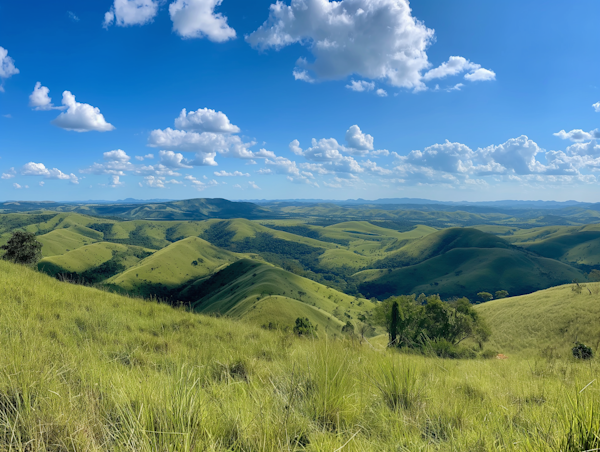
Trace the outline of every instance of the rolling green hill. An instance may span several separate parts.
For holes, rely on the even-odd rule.
[[[168,289],[173,289],[191,280],[208,276],[218,269],[246,256],[230,252],[216,247],[202,239],[195,237],[190,237],[174,243],[156,252],[132,267],[106,281],[107,285],[132,293],[147,295],[152,294],[154,290],[161,290],[157,286],[162,286]]]
[[[37,240],[43,245],[41,254],[45,257],[62,255],[70,251],[102,240],[102,235],[96,231],[80,226],[71,226],[71,227],[55,229],[48,233],[37,237]]]
[[[52,276],[59,274],[82,274],[86,272],[91,271],[114,259],[118,259],[119,264],[125,269],[138,263],[141,259],[146,257],[154,251],[142,248],[106,242],[98,242],[93,244],[80,247],[74,250],[61,255],[56,255],[42,259],[38,264],[39,270]]]
[[[487,321],[492,331],[490,345],[500,352],[508,354],[512,353],[527,356],[567,357],[576,340],[593,347],[595,351],[600,351],[600,283],[589,283],[579,292],[574,291],[572,284],[555,287],[526,295],[491,301],[477,306],[477,310]]]
[[[194,309],[203,313],[217,313],[235,318],[248,319],[263,324],[271,322],[281,325],[292,325],[296,317],[308,317],[315,325],[319,325],[322,331],[337,332],[347,320],[355,321],[365,315],[374,305],[368,300],[355,298],[268,264],[246,259],[242,259],[226,267],[208,279],[195,282],[184,288],[179,295],[179,299],[189,301]]]
[[[42,213],[0,215],[0,244],[5,243],[13,230],[24,229],[35,234],[43,246],[43,270],[92,284],[102,282],[113,284],[121,290],[146,296],[168,297],[182,285],[209,276],[223,266],[247,255],[259,255],[261,259],[287,271],[353,296],[358,294],[381,297],[409,292],[438,293],[446,297],[466,295],[473,299],[478,291],[508,290],[511,294],[520,294],[573,280],[585,281],[584,275],[600,265],[600,229],[599,225],[576,226],[553,226],[520,230],[515,226],[480,225],[475,228],[450,228],[438,230],[431,227],[394,220],[344,221],[324,220],[319,223],[312,218],[248,220],[244,218],[170,221],[138,220],[124,221],[95,217],[74,212]],[[194,205],[204,212],[219,212],[215,203],[197,200],[180,204],[191,209]],[[194,255],[204,260],[202,248],[209,244],[211,248],[205,267]],[[234,206],[226,203],[219,207],[232,214]],[[155,250],[156,260],[140,261]],[[170,257],[160,264],[163,254]],[[462,212],[448,212],[460,216]]]
[[[575,231],[571,230],[567,230],[560,234],[554,234],[552,237],[529,244],[522,245],[527,249],[547,258],[555,259],[574,264],[589,266],[596,266],[600,265],[600,229],[594,225],[593,227],[579,228]]]
[[[586,281],[585,275],[572,267],[557,261],[540,257],[517,249],[499,248],[455,248],[445,253],[414,265],[387,271],[373,270],[359,273],[357,277],[363,281],[359,286],[359,290],[363,295],[383,299],[393,295],[417,293],[438,294],[444,298],[459,296],[465,296],[474,301],[478,299],[476,293],[484,291],[493,293],[498,290],[506,290],[514,296],[570,282],[574,280]]]
[[[511,246],[504,240],[494,235],[483,232],[477,229],[469,228],[449,228],[439,231],[433,232],[409,244],[390,254],[383,260],[374,264],[375,268],[395,268],[418,264],[426,260],[443,254],[458,248],[483,248],[487,249],[508,248]]]

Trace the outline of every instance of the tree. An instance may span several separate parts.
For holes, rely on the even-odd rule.
[[[390,323],[389,334],[389,345],[397,345],[397,340],[400,321],[400,316],[398,302],[394,301],[391,307]]]
[[[342,333],[347,334],[351,336],[354,335],[354,325],[348,320],[345,325],[341,328]]]
[[[315,329],[311,322],[308,318],[302,318],[300,317],[296,319],[295,324],[293,331],[294,333],[300,336],[310,336],[314,335]]]
[[[596,269],[595,269],[591,271],[588,276],[588,279],[593,282],[600,282],[600,271]]]
[[[490,329],[478,313],[473,307],[467,298],[462,298],[455,301],[452,305],[454,309],[452,323],[450,330],[450,334],[448,338],[453,344],[457,345],[461,342],[469,338],[475,339],[482,348],[483,342],[488,340],[490,333]]]
[[[0,247],[5,252],[2,259],[15,263],[22,264],[33,264],[37,262],[41,259],[41,252],[42,244],[37,241],[34,234],[28,232],[18,231],[13,233],[7,244]]]
[[[374,309],[372,319],[374,323],[385,327],[389,335],[389,343],[399,347],[419,348],[432,341],[443,340],[454,346],[469,338],[476,340],[480,345],[489,338],[489,328],[475,310],[468,299],[462,298],[452,302],[443,302],[436,294],[425,298],[424,304],[413,295],[396,297],[391,298],[381,303]]]
[[[360,322],[358,326],[358,333],[361,337],[362,340],[364,340],[366,335],[367,336],[371,336],[374,332],[374,328],[369,324],[364,322]]]
[[[476,295],[480,298],[485,302],[489,301],[493,299],[493,295],[491,293],[485,292],[480,292]]]
[[[509,295],[508,291],[504,290],[500,290],[495,292],[495,297],[496,299],[500,299],[508,297]]]

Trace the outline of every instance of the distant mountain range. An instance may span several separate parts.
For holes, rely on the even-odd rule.
[[[374,200],[367,200],[363,198],[342,200],[320,199],[281,199],[269,200],[265,199],[233,200],[231,202],[250,203],[265,205],[273,204],[277,205],[286,204],[290,205],[305,204],[363,205],[428,205],[451,206],[469,206],[524,209],[532,208],[541,209],[545,208],[552,209],[574,206],[587,207],[594,205],[593,203],[570,200],[561,202],[555,201],[528,200],[530,201],[516,200],[482,201],[473,202],[467,201],[440,201],[421,198],[407,198],[381,198]],[[114,201],[108,200],[55,201],[28,201],[8,200],[0,204],[15,203],[24,204],[65,205],[112,204],[142,204],[159,203],[180,202],[189,200],[155,199],[146,199],[127,198]]]
[[[52,202],[12,201],[0,203],[0,213],[35,212],[70,212],[123,220],[181,220],[198,221],[216,218],[221,219],[243,218],[253,220],[302,218],[309,222],[374,221],[393,221],[399,229],[421,224],[437,228],[459,226],[494,225],[523,228],[550,226],[574,226],[600,222],[600,203],[537,201],[506,201],[467,203],[445,202],[408,198],[394,198],[371,201],[361,200],[332,201],[328,200],[237,201],[215,198],[201,198],[179,201],[170,201],[126,199],[114,202]]]

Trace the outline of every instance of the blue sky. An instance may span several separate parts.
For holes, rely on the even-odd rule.
[[[540,199],[597,201],[600,189],[600,42],[598,31],[600,4],[597,0],[509,2],[454,1],[446,2],[391,0],[288,0],[272,6],[272,0],[119,0],[0,2],[0,200],[62,200],[221,197],[230,199],[349,198],[423,197],[442,200]]]

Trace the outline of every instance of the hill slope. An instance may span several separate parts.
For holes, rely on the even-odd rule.
[[[475,307],[487,321],[492,331],[490,346],[503,353],[516,353],[531,356],[538,356],[542,353],[565,357],[569,356],[573,343],[578,340],[592,347],[596,351],[600,350],[600,283],[587,284],[580,293],[574,292],[571,284],[552,288],[527,295],[491,301]]]
[[[153,251],[138,247],[106,242],[98,242],[93,244],[81,247],[61,255],[56,255],[42,259],[37,266],[39,270],[52,276],[59,274],[80,274],[94,270],[112,260],[118,261],[119,265],[117,269],[119,272],[136,264],[142,259],[153,253]]]
[[[392,253],[387,257],[374,265],[377,268],[395,268],[418,264],[426,260],[443,254],[458,248],[484,248],[488,249],[505,248],[509,248],[510,244],[501,238],[472,228],[449,228],[443,230],[437,231],[427,235],[401,248],[397,251]]]
[[[600,265],[600,230],[596,225],[573,231],[567,231],[563,234],[523,246],[532,251],[542,256],[580,265],[592,266],[596,266]]]
[[[106,281],[107,284],[132,293],[147,294],[152,294],[155,286],[160,285],[166,288],[174,288],[181,285],[190,280],[208,276],[220,267],[226,265],[246,256],[236,254],[216,247],[202,239],[195,237],[190,237],[174,243],[158,251],[127,270]]]
[[[444,298],[450,298],[456,296],[465,296],[472,300],[477,300],[477,293],[484,291],[493,293],[498,290],[506,290],[512,295],[519,295],[570,282],[574,280],[585,281],[586,277],[579,270],[557,261],[536,256],[517,249],[494,248],[457,248],[438,256],[434,257],[419,264],[388,271],[374,270],[357,273],[357,278],[362,279],[359,289],[363,295],[383,299],[393,295],[410,294],[415,293],[438,294]]]
[[[263,324],[271,322],[284,326],[291,326],[297,317],[307,317],[322,330],[332,333],[338,333],[342,325],[351,320],[356,323],[356,319],[366,314],[374,306],[370,301],[357,299],[302,277],[265,263],[243,259],[232,264],[215,274],[211,278],[191,284],[181,291],[179,298],[190,301],[194,309],[203,313],[217,313],[231,317],[247,319]]]
[[[591,425],[598,426],[598,412],[591,409],[600,405],[600,395],[595,384],[582,391],[599,373],[598,360],[582,363],[569,361],[481,360],[444,360],[374,350],[355,341],[303,340],[284,334],[270,332],[245,323],[194,314],[163,305],[60,282],[42,274],[0,260],[0,417],[0,450],[43,452],[53,450],[111,451],[118,450],[155,451],[266,451],[287,450],[363,452],[398,450],[399,443],[409,450],[470,451],[499,450],[590,450],[579,443],[568,449],[562,446],[573,438],[573,425],[587,415]],[[399,377],[409,408],[399,407],[390,396],[397,396]],[[526,322],[512,330],[512,341],[522,338]],[[589,325],[598,333],[600,321]],[[520,317],[527,321],[529,310]]]

